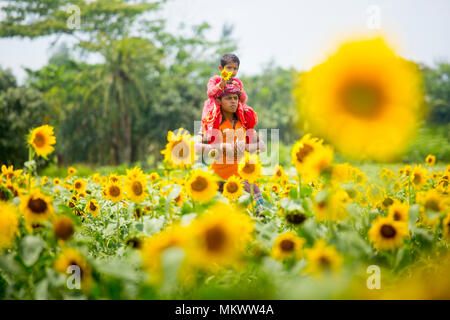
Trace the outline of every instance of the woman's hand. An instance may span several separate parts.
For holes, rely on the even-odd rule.
[[[227,82],[227,81],[222,78],[221,79],[221,80],[218,85],[219,89],[222,90],[223,90]]]

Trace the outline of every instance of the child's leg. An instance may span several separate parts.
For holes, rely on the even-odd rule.
[[[256,208],[257,214],[259,214],[264,211],[265,211],[266,208],[264,206],[264,200],[261,192],[259,188],[256,184],[252,184],[253,188],[253,197],[256,203]],[[244,185],[244,190],[245,190],[249,193],[251,193],[250,185],[247,181],[243,181]]]

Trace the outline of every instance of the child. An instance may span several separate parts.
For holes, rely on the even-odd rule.
[[[212,126],[208,126],[207,132],[202,130],[194,146],[197,153],[209,154],[213,151],[219,155],[210,168],[222,179],[226,180],[233,175],[239,176],[238,171],[238,165],[245,151],[252,153],[259,151],[265,151],[266,147],[264,143],[258,136],[254,134],[254,128],[257,123],[257,115],[251,108],[241,102],[241,88],[234,84],[227,84],[223,90],[219,90],[215,96],[214,117],[212,122]],[[258,216],[265,210],[263,197],[257,185],[253,185],[254,197],[256,204],[256,209]],[[244,188],[249,194],[251,191],[250,186],[248,182],[244,181]],[[225,133],[230,135],[234,140],[223,138]],[[224,181],[219,184],[222,189]]]
[[[225,85],[228,83],[234,84],[240,88],[240,103],[245,104],[247,100],[247,95],[243,89],[243,83],[237,78],[235,78],[239,69],[240,64],[240,60],[235,54],[227,53],[221,57],[219,69],[220,71],[225,70],[229,72],[233,72],[231,76],[230,80],[226,81],[221,76],[217,75],[211,77],[207,85],[207,91],[208,99],[204,103],[202,114],[202,122],[207,122],[214,117],[213,113],[215,104],[215,98],[218,92],[224,89]]]

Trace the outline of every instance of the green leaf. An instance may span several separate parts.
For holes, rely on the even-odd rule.
[[[34,236],[27,236],[22,239],[21,244],[21,254],[25,265],[29,267],[36,263],[45,245],[45,243],[40,237]]]
[[[414,227],[419,215],[419,210],[420,206],[417,204],[416,204],[412,206],[411,207],[409,211],[409,228],[412,229]]]

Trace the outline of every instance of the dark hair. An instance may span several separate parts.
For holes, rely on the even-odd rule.
[[[240,61],[238,57],[235,54],[229,53],[225,54],[221,57],[220,63],[222,67],[225,67],[228,63],[232,62],[236,62],[238,65],[238,66],[240,65]]]

